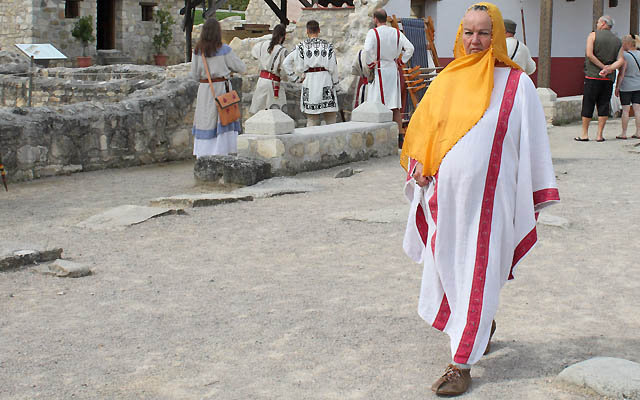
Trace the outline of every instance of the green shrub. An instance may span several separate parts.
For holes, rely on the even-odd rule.
[[[154,20],[159,26],[159,30],[157,34],[153,36],[153,45],[157,54],[162,54],[163,50],[166,50],[170,44],[172,40],[173,32],[171,28],[175,23],[175,21],[171,15],[169,11],[160,9],[156,12],[154,16]]]
[[[76,22],[71,32],[72,36],[79,40],[83,46],[83,56],[86,56],[86,50],[89,43],[95,41],[96,38],[93,35],[93,21],[91,15],[87,15],[79,18]]]

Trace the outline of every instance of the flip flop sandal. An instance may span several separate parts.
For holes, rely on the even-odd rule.
[[[601,139],[596,139],[596,142],[603,142],[607,139],[603,138]]]
[[[626,140],[628,139],[625,135],[624,137],[622,136],[616,136],[616,139],[622,140]]]
[[[631,136],[631,138],[638,139],[640,139],[640,136],[634,134],[634,135]]]
[[[580,142],[585,142],[589,141],[589,138],[585,138],[585,139],[578,137],[574,137],[574,140]]]

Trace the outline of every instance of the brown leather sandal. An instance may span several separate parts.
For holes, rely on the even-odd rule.
[[[471,385],[470,369],[461,369],[452,364],[449,364],[444,373],[432,386],[431,388],[437,395],[450,396],[456,396],[465,393]]]

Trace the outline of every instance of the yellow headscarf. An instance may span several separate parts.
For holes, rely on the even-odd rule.
[[[433,80],[410,120],[406,133],[400,161],[405,170],[408,168],[408,157],[412,158],[423,164],[423,176],[432,176],[436,174],[445,155],[482,117],[489,105],[494,81],[494,67],[497,60],[513,68],[521,68],[507,55],[505,28],[501,13],[495,5],[483,1],[471,6],[485,6],[492,21],[492,35],[490,48],[480,53],[466,54],[463,45],[463,27],[461,21],[457,34],[454,50],[455,59]]]

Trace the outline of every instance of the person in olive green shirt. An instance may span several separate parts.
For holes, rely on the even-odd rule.
[[[597,106],[598,114],[598,128],[596,142],[604,142],[603,131],[610,112],[610,102],[615,76],[615,70],[607,68],[613,64],[624,63],[624,58],[621,54],[621,40],[611,32],[614,22],[612,18],[606,15],[599,18],[596,27],[596,31],[590,33],[586,41],[585,75],[582,106],[582,136],[573,139],[577,141],[588,141],[588,127],[593,115],[594,106]]]

